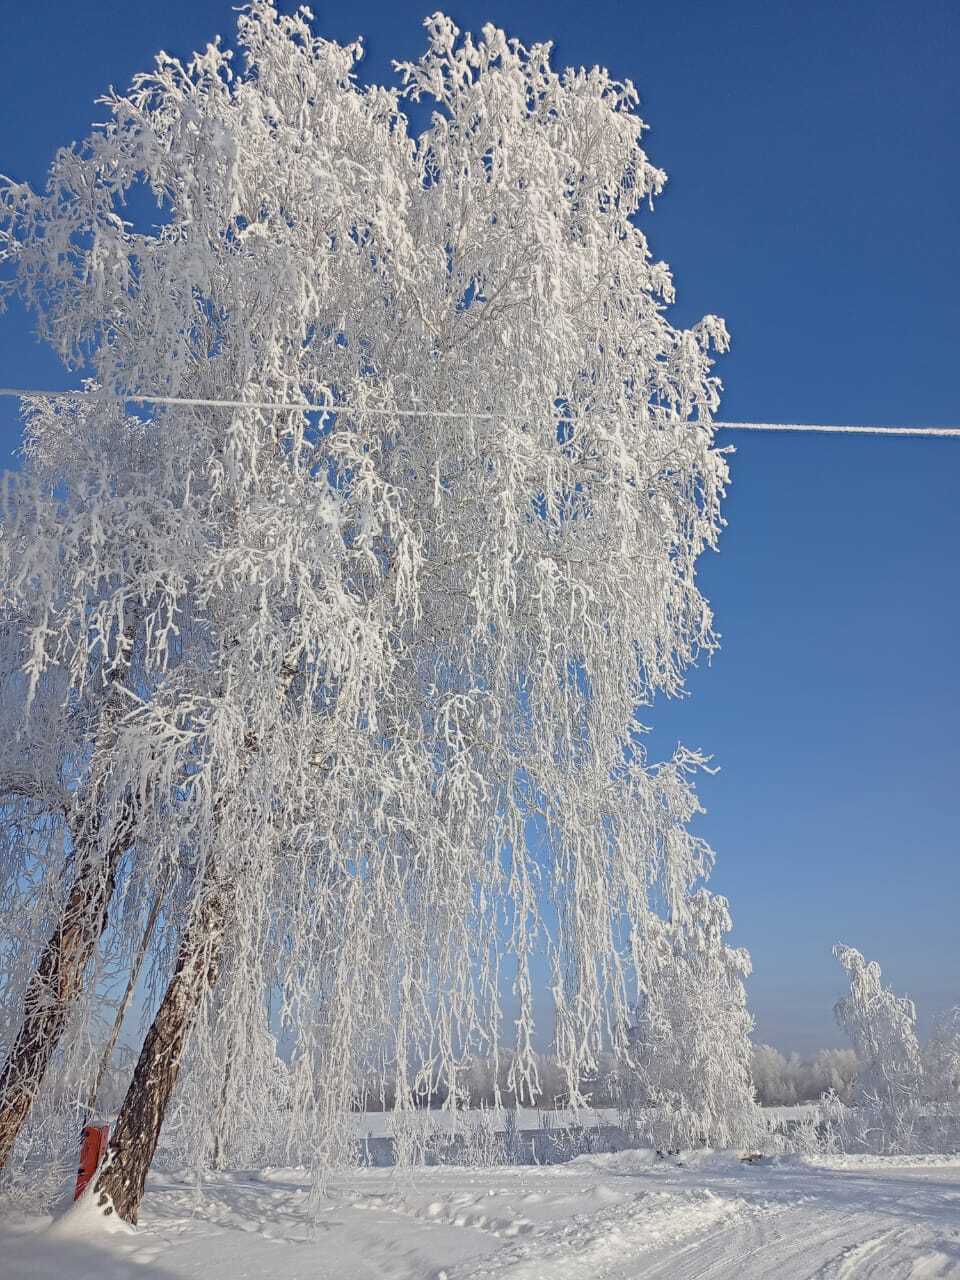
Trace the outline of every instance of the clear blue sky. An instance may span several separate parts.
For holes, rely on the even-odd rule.
[[[655,754],[666,754],[677,739],[712,752],[723,771],[700,787],[709,812],[700,827],[719,853],[713,885],[732,900],[738,942],[751,948],[756,970],[750,989],[759,1037],[802,1052],[840,1040],[830,1011],[843,986],[829,946],[842,939],[879,960],[887,976],[928,1011],[960,1000],[957,737],[960,682],[957,663],[960,442],[727,435],[737,448],[721,553],[703,563],[702,582],[715,607],[724,647],[711,666],[692,673],[690,699],[650,710]],[[679,294],[673,322],[688,323],[708,310],[727,318],[735,346],[719,367],[727,388],[721,416],[732,419],[931,425],[959,423],[960,258],[958,158],[960,10],[953,0],[841,0],[624,3],[470,1],[447,7],[462,28],[492,20],[524,40],[555,38],[558,63],[604,64],[639,87],[651,158],[671,175],[667,191],[645,223],[654,250],[673,266]],[[181,55],[234,28],[231,0],[99,0],[94,4],[5,0],[0,48],[0,172],[39,183],[55,148],[83,135],[102,112],[93,99],[110,84],[123,88],[160,47]],[[356,0],[348,6],[313,3],[318,32],[336,38],[367,37],[366,77],[387,77],[390,57],[416,57],[424,44],[419,22],[437,0]],[[31,337],[22,311],[0,316],[0,385],[77,385]],[[0,401],[0,465],[7,465],[19,432],[14,403]]]

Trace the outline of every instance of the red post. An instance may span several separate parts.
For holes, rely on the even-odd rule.
[[[75,1188],[74,1200],[78,1199],[96,1172],[107,1148],[109,1137],[109,1125],[85,1125],[82,1131],[79,1165]]]

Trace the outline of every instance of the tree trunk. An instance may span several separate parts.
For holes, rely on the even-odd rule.
[[[90,856],[96,839],[88,834],[79,844],[76,876],[58,925],[47,943],[26,992],[23,1021],[0,1074],[0,1170],[6,1165],[82,988],[85,969],[105,929],[119,861],[133,841],[133,814],[128,808],[104,857]]]
[[[124,994],[118,1007],[111,1033],[99,1060],[97,1071],[88,1093],[87,1110],[92,1114],[95,1108],[104,1077],[114,1054],[124,1019],[134,993],[150,943],[165,893],[165,886],[161,886],[157,893],[148,916],[141,943],[133,962]]]
[[[126,798],[106,852],[101,855],[97,849],[101,835],[99,816],[88,819],[88,824],[72,831],[75,873],[73,884],[56,928],[43,951],[36,971],[26,989],[23,1021],[0,1073],[0,1171],[5,1167],[81,991],[85,969],[105,929],[119,863],[134,841],[137,814],[133,800]],[[135,607],[117,641],[117,662],[104,679],[105,699],[94,747],[106,755],[123,709],[122,692],[129,678],[129,666],[118,665],[121,658],[129,659],[141,617],[140,607]],[[89,794],[95,799],[99,791],[94,778]]]
[[[184,1046],[203,1000],[218,980],[228,913],[227,891],[221,888],[206,894],[185,931],[172,978],[146,1038],[114,1130],[106,1158],[96,1183],[102,1206],[108,1196],[117,1215],[135,1225],[148,1171],[157,1147],[164,1115],[178,1078]]]

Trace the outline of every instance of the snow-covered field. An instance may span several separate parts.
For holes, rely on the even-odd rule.
[[[82,1202],[61,1218],[10,1216],[0,1226],[0,1274],[6,1280],[133,1280],[514,1280],[708,1280],[774,1277],[778,1280],[960,1277],[960,1157],[872,1158],[778,1157],[750,1166],[729,1154],[696,1154],[681,1162],[657,1160],[649,1151],[579,1157],[567,1165],[481,1169],[356,1170],[335,1175],[318,1206],[311,1205],[309,1176],[301,1169],[268,1169],[212,1175],[198,1197],[190,1175],[152,1174],[137,1233],[105,1230],[106,1223]]]

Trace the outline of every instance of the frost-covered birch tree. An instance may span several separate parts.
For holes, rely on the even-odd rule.
[[[924,1084],[924,1097],[946,1112],[958,1115],[960,1100],[960,1006],[955,1006],[943,1012],[936,1018],[929,1038],[924,1046],[922,1055]]]
[[[633,1036],[633,1049],[645,1094],[656,1102],[652,1136],[658,1147],[672,1149],[706,1144],[718,1147],[756,1143],[761,1127],[751,1076],[751,1017],[747,1009],[744,979],[751,971],[749,953],[725,943],[732,924],[726,900],[702,888],[672,903],[668,921],[650,913],[644,918],[641,952],[646,958],[647,979]]]
[[[868,962],[853,948],[838,943],[833,953],[850,977],[850,993],[835,1004],[835,1015],[838,1023],[847,1033],[855,1049],[860,1066],[852,1100],[862,1113],[863,1137],[882,1150],[902,1150],[910,1145],[913,1130],[918,1121],[922,1078],[922,1059],[916,1032],[916,1011],[912,999],[899,996],[883,985],[880,967],[876,962]]]
[[[636,990],[635,928],[665,862],[702,857],[685,824],[694,808],[688,754],[653,768],[638,741],[637,709],[657,692],[677,693],[687,664],[715,642],[694,564],[717,537],[726,463],[711,441],[717,392],[707,348],[727,344],[723,322],[709,316],[689,331],[669,325],[670,272],[651,255],[635,216],[665,181],[643,152],[635,89],[599,69],[555,72],[547,44],[525,48],[489,25],[475,41],[435,14],[422,60],[399,66],[400,88],[360,87],[353,72],[362,49],[317,39],[305,11],[285,18],[258,0],[239,16],[237,56],[215,44],[185,64],[163,53],[127,93],[107,96],[105,125],[55,157],[44,193],[8,180],[0,190],[0,254],[46,341],[93,380],[87,398],[28,408],[26,466],[5,492],[1,546],[6,725],[16,745],[2,793],[46,830],[47,888],[23,944],[16,1018],[0,1093],[0,1155],[8,1154],[99,945],[138,946],[145,907],[169,884],[168,921],[179,937],[99,1183],[122,1216],[133,1219],[185,1046],[219,1086],[224,1009],[239,1047],[264,1038],[266,1001],[222,994],[280,992],[280,1016],[294,1042],[290,1094],[329,1155],[371,1045],[389,1044],[401,1107],[427,1076],[453,1087],[468,1051],[498,1052],[500,991],[509,980],[519,1007],[514,1078],[536,1087],[530,954],[542,945],[551,957],[562,1063],[573,1082],[625,1028]],[[110,395],[192,399],[129,412]],[[412,134],[404,106],[426,100],[431,123]],[[147,194],[157,202],[156,224],[127,212]],[[329,405],[325,413],[255,405]],[[535,817],[545,839],[526,840]]]

